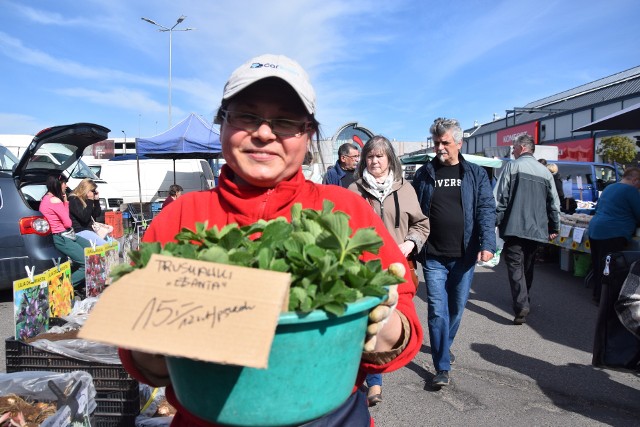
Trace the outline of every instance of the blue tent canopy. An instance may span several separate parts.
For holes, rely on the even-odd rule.
[[[136,151],[139,155],[154,158],[176,159],[197,158],[218,158],[221,152],[221,146],[219,134],[211,125],[198,115],[191,113],[188,117],[163,133],[149,138],[136,138]]]

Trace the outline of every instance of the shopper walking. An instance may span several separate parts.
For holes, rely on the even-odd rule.
[[[413,182],[423,212],[430,220],[430,238],[417,259],[422,265],[427,288],[428,323],[432,357],[436,374],[431,383],[435,388],[449,385],[449,372],[455,357],[450,349],[459,327],[468,297],[476,262],[481,261],[486,262],[492,258],[496,250],[495,221],[495,202],[487,173],[482,167],[466,161],[460,153],[463,141],[463,132],[458,121],[454,119],[437,118],[430,129],[437,156],[416,172]]]
[[[526,133],[517,138],[513,146],[513,154],[516,160],[506,163],[495,188],[496,200],[497,225],[501,236],[505,243],[501,254],[507,265],[512,297],[512,304],[515,315],[513,323],[519,325],[525,323],[530,310],[530,294],[534,273],[535,256],[540,243],[546,243],[556,237],[559,231],[559,200],[553,176],[547,168],[536,160],[534,156],[535,146],[533,138]]]
[[[355,181],[348,188],[364,197],[374,210],[382,219],[387,230],[391,233],[413,272],[414,286],[418,287],[418,278],[415,272],[415,255],[421,250],[429,235],[429,219],[424,215],[418,202],[414,188],[403,178],[401,164],[389,140],[383,136],[374,136],[363,146],[361,160],[354,173]],[[373,406],[382,401],[382,374],[368,374],[366,380],[369,406]]]

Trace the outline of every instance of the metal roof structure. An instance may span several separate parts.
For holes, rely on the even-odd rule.
[[[482,129],[472,128],[464,131],[482,134],[506,128],[506,127],[537,120],[547,116],[560,113],[564,111],[573,111],[591,107],[598,104],[617,99],[623,99],[635,95],[640,95],[640,66],[632,68],[612,75],[526,104],[524,107],[517,107],[507,111],[506,117],[480,125]]]
[[[558,103],[580,96],[585,96],[597,91],[600,92],[609,88],[614,89],[601,93],[602,97],[602,101],[619,97],[625,95],[622,93],[617,93],[621,84],[632,80],[636,80],[635,84],[636,88],[640,83],[638,80],[640,77],[640,66],[638,66],[594,81],[559,93],[527,104],[524,108],[531,107],[541,107]]]

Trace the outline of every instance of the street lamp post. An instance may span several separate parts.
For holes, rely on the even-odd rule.
[[[174,29],[187,18],[185,17],[187,16],[181,15],[173,26],[169,28],[159,24],[152,20],[144,17],[141,18],[142,20],[147,22],[160,28],[158,31],[163,32],[169,32],[169,115],[169,129],[172,123],[171,114],[171,107],[172,101],[171,97],[172,91],[171,86],[172,54],[172,35],[173,31],[189,31],[194,30],[194,28]]]
[[[126,134],[124,130],[120,131],[124,134],[124,153],[126,156],[127,143],[127,139]]]

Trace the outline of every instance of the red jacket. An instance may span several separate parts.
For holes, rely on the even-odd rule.
[[[194,223],[208,221],[209,227],[217,226],[221,228],[229,223],[236,223],[242,226],[251,224],[261,219],[268,220],[283,216],[290,220],[290,210],[294,203],[302,203],[302,207],[320,210],[325,199],[331,200],[335,205],[334,209],[348,213],[352,230],[373,226],[385,242],[378,255],[364,254],[363,260],[380,257],[384,268],[394,262],[404,262],[406,270],[406,282],[398,286],[399,298],[397,308],[408,320],[412,330],[407,347],[392,361],[383,365],[361,362],[355,387],[361,385],[367,373],[379,373],[388,372],[401,368],[410,362],[420,349],[423,335],[421,326],[412,300],[416,292],[406,261],[395,242],[380,219],[363,198],[345,188],[329,185],[321,185],[306,181],[301,169],[293,178],[269,189],[238,187],[231,179],[233,172],[225,164],[216,189],[187,193],[173,202],[155,218],[146,232],[143,240],[148,242],[157,241],[164,243],[174,240],[174,236],[184,227],[194,228]],[[180,405],[171,386],[167,386],[165,393],[168,400],[178,411],[171,426],[211,427],[216,425],[196,418]],[[120,348],[120,357],[126,370],[139,381],[149,383],[133,364],[130,351]]]

